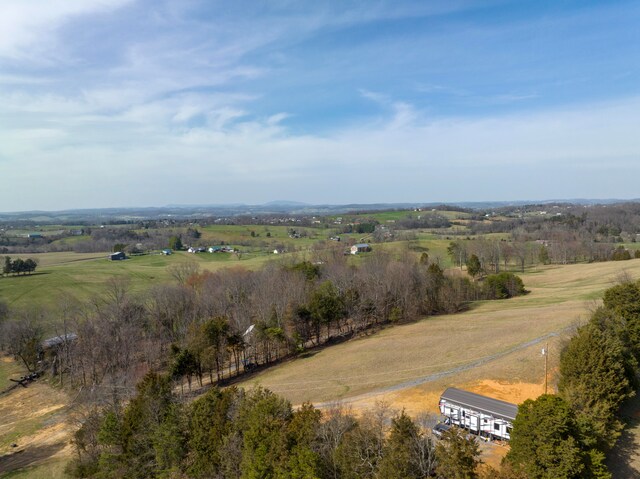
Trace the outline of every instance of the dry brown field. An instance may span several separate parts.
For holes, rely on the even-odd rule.
[[[466,387],[508,400],[519,401],[541,394],[544,381],[544,360],[540,350],[547,341],[551,352],[549,363],[549,382],[551,390],[561,344],[575,326],[587,319],[604,290],[614,284],[622,273],[634,278],[640,278],[640,259],[631,261],[542,267],[522,275],[529,295],[506,300],[478,302],[464,313],[430,317],[415,323],[388,328],[371,335],[321,350],[307,358],[293,360],[268,370],[252,378],[246,384],[259,384],[287,397],[294,405],[309,401],[320,404],[337,400],[348,401],[354,405],[370,403],[380,398],[391,400],[393,404],[411,411],[436,409],[438,393],[448,386]]]
[[[356,412],[374,407],[381,400],[397,410],[404,409],[411,415],[426,412],[437,413],[439,396],[448,387],[458,387],[517,404],[543,394],[545,369],[541,348],[546,344],[550,351],[548,370],[548,391],[554,393],[561,346],[576,327],[588,318],[591,310],[596,307],[604,290],[613,285],[623,276],[640,279],[640,259],[631,261],[542,267],[522,275],[529,295],[508,300],[480,302],[464,313],[427,318],[416,323],[386,329],[369,336],[322,350],[310,357],[289,362],[268,370],[247,381],[244,385],[260,385],[286,397],[295,405],[308,400],[323,408],[337,401],[345,403]],[[626,445],[615,460],[618,469],[614,477],[640,477],[640,460],[633,445],[640,444],[640,428],[637,419],[625,436]],[[482,460],[496,467],[509,448],[494,446],[483,449]],[[639,406],[629,414],[638,416]]]
[[[69,411],[70,398],[63,392],[58,389],[50,387],[44,379],[29,384],[27,388],[19,387],[8,393],[0,395],[0,478],[10,473],[12,478],[64,478],[64,468],[73,451],[69,441],[77,425],[71,422]],[[10,378],[17,378],[23,373],[23,369],[7,357],[0,357],[4,371]],[[3,382],[3,388],[7,383]]]

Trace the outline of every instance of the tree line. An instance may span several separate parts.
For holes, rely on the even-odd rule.
[[[127,280],[119,278],[109,280],[103,292],[81,303],[70,297],[61,298],[57,308],[28,307],[13,311],[9,318],[3,320],[0,344],[33,371],[42,367],[42,353],[55,358],[50,370],[61,383],[80,389],[95,403],[130,397],[137,380],[148,370],[169,371],[173,380],[191,390],[193,383],[218,382],[341,339],[346,339],[370,329],[416,320],[424,316],[461,311],[472,300],[504,298],[502,284],[522,284],[515,275],[473,282],[465,274],[447,274],[435,263],[408,253],[396,258],[379,251],[366,258],[358,267],[351,266],[337,247],[334,251],[320,250],[312,260],[277,261],[258,271],[235,268],[214,272],[200,272],[196,263],[182,263],[169,267],[175,282],[155,286],[146,292],[133,295]],[[45,329],[61,339],[49,352],[40,347]],[[524,288],[516,288],[513,294],[523,294]]]
[[[404,411],[393,411],[383,403],[379,403],[371,410],[357,416],[349,410],[339,406],[323,412],[306,403],[294,411],[289,402],[266,389],[258,388],[249,391],[233,387],[223,390],[213,388],[190,404],[173,393],[169,376],[150,373],[137,385],[137,393],[125,408],[94,410],[76,433],[73,441],[77,454],[66,470],[74,477],[95,478],[177,478],[388,479],[456,478],[475,477],[479,452],[478,445],[466,438],[463,432],[455,428],[449,431],[437,443],[431,433],[435,418],[426,414],[412,420]]]
[[[31,274],[36,270],[37,266],[37,261],[31,258],[24,260],[20,258],[14,259],[5,255],[2,273],[7,276],[11,274],[15,275],[26,274]]]

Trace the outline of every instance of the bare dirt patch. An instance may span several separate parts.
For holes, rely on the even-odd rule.
[[[37,381],[24,388],[20,387],[0,397],[0,473],[7,473],[46,462],[70,457],[71,451],[69,440],[73,431],[73,426],[67,422],[67,407],[69,400],[66,394],[51,387],[43,381]]]

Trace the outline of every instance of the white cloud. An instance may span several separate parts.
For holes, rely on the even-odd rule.
[[[131,0],[26,0],[13,1],[7,0],[2,2],[0,20],[0,56],[22,59],[32,59],[37,55],[52,50],[52,45],[55,41],[54,33],[67,20],[84,14],[106,12],[116,9],[130,2]]]
[[[108,36],[95,35],[96,48],[81,42],[92,38],[90,21],[83,30],[73,23],[84,15],[107,13],[127,5],[132,0],[23,0],[12,2],[0,16],[0,61],[13,67],[0,74],[0,171],[6,180],[0,192],[0,205],[6,210],[147,204],[258,201],[289,196],[304,201],[349,202],[487,198],[558,196],[574,187],[584,196],[611,195],[584,190],[601,180],[603,190],[632,195],[636,187],[631,181],[640,171],[640,145],[633,127],[640,123],[640,98],[541,110],[534,87],[494,83],[488,76],[478,86],[466,84],[455,73],[430,76],[430,71],[447,73],[449,59],[458,58],[463,43],[482,43],[482,35],[456,30],[464,39],[448,44],[449,28],[417,33],[427,39],[418,47],[412,38],[387,33],[367,42],[349,36],[349,27],[381,19],[437,14],[452,3],[443,2],[432,11],[415,3],[401,8],[390,2],[319,4],[290,13],[251,11],[225,19],[227,9],[213,3],[205,7],[211,17],[202,21],[191,9],[196,2],[150,2],[139,9],[150,10],[143,22],[122,13],[101,25]],[[384,66],[368,70],[378,59],[399,57],[412,65],[420,60],[433,68],[414,71],[407,67],[404,89],[391,73],[385,82]],[[436,117],[417,104],[452,101],[441,111],[454,111],[457,104],[471,105],[475,117]],[[379,113],[368,117],[350,116],[354,101],[343,92],[357,92],[377,105]],[[491,113],[491,105],[536,105],[538,109],[510,115]],[[337,48],[307,53],[306,42],[321,50],[336,30],[343,42]],[[282,102],[289,84],[300,108]],[[529,187],[528,180],[549,173],[544,183]],[[464,189],[449,181],[452,175],[466,180]],[[312,130],[315,121],[322,125],[322,133],[297,133]],[[19,192],[27,183],[34,192],[26,197]],[[69,52],[74,62],[57,64]],[[46,69],[37,68],[43,59],[51,62]],[[503,37],[487,26],[496,42]],[[286,10],[299,7],[287,1]],[[306,94],[312,105],[306,111]],[[335,127],[324,126],[335,118]],[[355,84],[371,88],[355,90]]]
[[[581,196],[633,196],[640,167],[640,141],[633,126],[640,123],[640,98],[630,98],[623,101],[476,119],[453,118],[429,121],[414,113],[410,104],[389,113],[386,120],[340,130],[324,136],[294,134],[281,124],[282,115],[258,120],[242,116],[242,112],[219,105],[206,112],[210,120],[193,128],[186,123],[197,110],[193,98],[186,96],[183,103],[175,99],[156,103],[98,123],[72,118],[64,125],[48,130],[49,119],[45,114],[37,128],[0,130],[0,160],[4,174],[32,185],[33,191],[71,190],[82,194],[82,204],[46,204],[49,208],[194,202],[260,201],[272,191],[274,198],[286,190],[308,201],[338,202],[415,201],[480,198],[493,199],[554,197]],[[28,201],[6,188],[0,192],[3,209],[16,210],[43,207],[42,199],[33,194]],[[469,191],[457,190],[449,175],[477,182],[472,196]],[[590,192],[579,189],[599,182],[602,190]],[[533,182],[537,175],[547,183],[527,185],[527,178]],[[113,185],[118,185],[119,197],[113,198]],[[614,186],[609,179],[619,178]],[[508,184],[519,184],[515,190]]]

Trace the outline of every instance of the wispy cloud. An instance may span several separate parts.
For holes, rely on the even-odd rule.
[[[330,185],[333,201],[420,201],[426,197],[447,200],[480,198],[540,198],[537,180],[559,185],[547,195],[562,197],[578,194],[591,180],[585,172],[611,171],[620,176],[616,185],[601,185],[601,196],[634,196],[640,145],[633,128],[640,120],[640,98],[630,98],[621,102],[598,104],[578,108],[477,119],[452,118],[429,121],[410,115],[400,121],[396,111],[384,123],[338,130],[329,136],[295,135],[279,123],[283,117],[244,121],[239,113],[233,120],[213,121],[194,127],[170,125],[158,111],[146,112],[144,122],[134,114],[96,125],[83,121],[57,129],[22,129],[0,132],[0,160],[4,172],[21,181],[28,181],[36,190],[50,185],[51,171],[63,167],[66,173],[56,180],[58,188],[90,196],[93,207],[112,204],[111,185],[122,187],[124,203],[157,204],[176,202],[266,201],[275,191],[290,191],[294,197],[326,202],[320,191]],[[442,181],[453,174],[475,184],[473,190],[455,188],[455,182]],[[21,165],[30,164],[28,169],[6,160],[18,150],[22,157]],[[6,198],[4,204],[19,210],[19,205]],[[77,181],[84,174],[95,180]],[[234,112],[217,111],[220,118]],[[24,147],[36,140],[38,147]],[[61,201],[56,207],[73,206]],[[522,172],[527,172],[528,181],[523,182]],[[302,185],[317,185],[309,190]],[[352,180],[365,177],[366,182]]]
[[[0,18],[0,56],[32,61],[37,55],[54,54],[53,44],[57,44],[56,32],[67,20],[83,15],[107,12],[121,7],[133,0],[48,0],[44,2],[36,0],[22,0],[18,2],[3,2]]]
[[[158,2],[147,0],[53,0],[46,3],[24,0],[8,7],[0,18],[0,170],[5,181],[0,200],[3,209],[55,208],[188,202],[265,201],[288,194],[293,199],[324,202],[452,200],[456,199],[635,195],[640,149],[633,126],[640,121],[637,81],[640,52],[628,40],[635,10],[557,12],[552,21],[507,4],[503,16],[493,14],[497,5],[472,2],[334,2],[304,5],[291,2]],[[619,41],[609,40],[594,21],[604,11],[621,26]],[[9,185],[32,185],[34,195],[19,195]],[[568,33],[580,34],[580,45],[558,43]],[[619,45],[621,54],[600,50],[600,45]],[[596,60],[608,68],[595,69]]]

